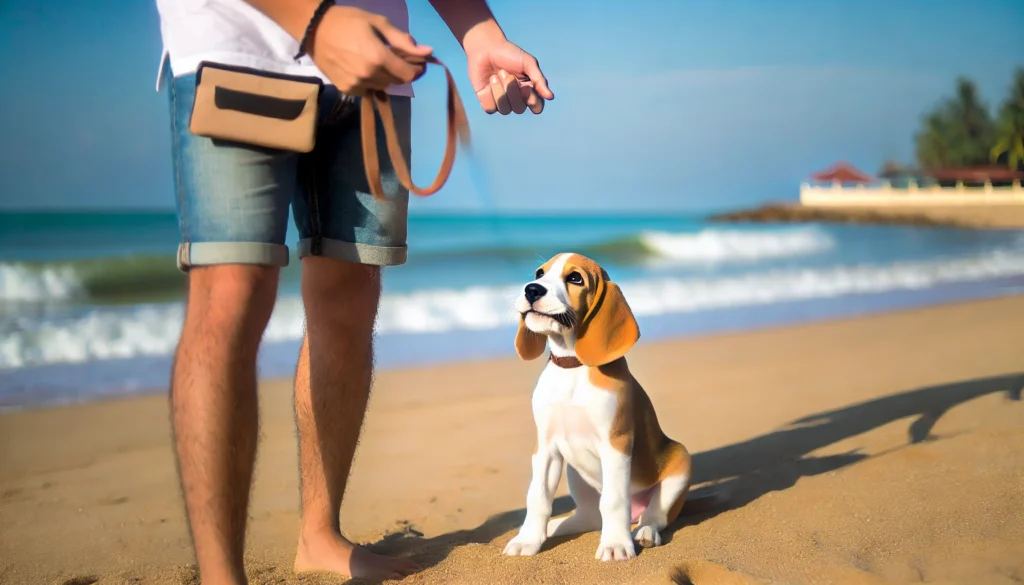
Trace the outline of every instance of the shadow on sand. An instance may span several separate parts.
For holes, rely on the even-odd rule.
[[[745,441],[698,453],[693,456],[694,485],[714,484],[691,491],[681,517],[663,533],[663,540],[670,541],[673,533],[688,524],[695,524],[727,510],[741,507],[767,493],[792,487],[800,478],[836,470],[869,457],[856,451],[824,457],[814,457],[807,454],[824,447],[904,418],[914,417],[908,428],[908,445],[932,440],[931,430],[939,419],[951,408],[987,394],[1005,392],[1008,400],[1020,401],[1024,382],[1024,372],[917,389],[801,418],[776,431]],[[456,531],[431,538],[423,538],[413,531],[392,533],[370,547],[374,550],[393,554],[411,552],[420,565],[427,569],[442,561],[456,547],[472,543],[486,543],[519,526],[525,515],[525,508],[494,515],[474,529]],[[553,507],[554,517],[574,508],[570,496],[555,499]],[[550,541],[545,549],[558,543]]]

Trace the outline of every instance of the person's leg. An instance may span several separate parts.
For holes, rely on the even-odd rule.
[[[327,258],[310,257],[303,260],[303,293],[307,315],[307,328],[296,375],[295,405],[300,444],[300,464],[302,511],[301,531],[295,565],[296,571],[325,570],[356,577],[379,578],[403,576],[417,569],[412,563],[371,554],[346,540],[340,530],[339,513],[363,422],[369,396],[373,364],[372,330],[379,297],[380,283],[377,268],[341,262]]]
[[[359,577],[382,578],[406,575],[417,569],[408,561],[376,555],[354,545],[341,535],[339,513],[369,397],[373,365],[373,330],[381,289],[380,266],[402,264],[406,256],[406,221],[408,194],[393,176],[378,122],[380,156],[384,187],[390,198],[389,203],[376,202],[369,193],[363,165],[357,116],[350,115],[319,133],[316,157],[308,161],[315,170],[316,184],[308,184],[293,204],[300,233],[299,253],[303,260],[303,297],[306,309],[307,331],[300,354],[295,389],[295,405],[300,444],[300,465],[302,500],[302,522],[295,567],[296,572],[322,570]],[[409,158],[409,98],[392,98],[405,153]]]
[[[170,390],[175,449],[193,543],[202,584],[244,584],[243,556],[250,484],[252,479],[257,439],[256,352],[273,306],[277,279],[276,269],[260,266],[225,265],[193,268],[189,278],[188,309],[174,361]]]
[[[178,254],[179,268],[188,274],[188,294],[185,320],[174,360],[170,394],[176,460],[201,582],[205,585],[246,583],[243,560],[248,502],[256,452],[258,419],[256,384],[256,354],[275,302],[279,268],[288,263],[288,250],[284,245],[289,201],[295,186],[295,157],[285,153],[220,143],[190,134],[187,124],[195,89],[194,75],[166,80],[171,101],[175,189],[182,240]]]

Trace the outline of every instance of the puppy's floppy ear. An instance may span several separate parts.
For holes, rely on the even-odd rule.
[[[521,317],[519,323],[518,330],[515,339],[515,348],[517,353],[522,360],[532,360],[538,358],[544,352],[546,345],[546,337],[530,330],[526,326],[525,321],[525,317]]]
[[[631,310],[617,284],[602,278],[598,284],[594,302],[579,329],[575,345],[575,353],[580,362],[587,366],[600,366],[614,361],[622,357],[633,347],[640,337],[639,327]]]

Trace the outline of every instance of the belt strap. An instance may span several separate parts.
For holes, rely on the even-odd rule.
[[[456,152],[456,137],[467,148],[471,142],[467,117],[452,74],[444,64],[432,55],[423,59],[422,63],[439,65],[445,70],[448,88],[447,113],[447,135],[445,153],[439,170],[432,184],[425,188],[418,187],[412,180],[410,170],[401,150],[388,94],[380,90],[372,91],[361,99],[361,127],[363,156],[370,192],[379,200],[386,200],[381,181],[375,126],[375,107],[379,110],[385,134],[387,147],[396,175],[403,186],[416,195],[427,196],[434,194],[445,184],[451,172]]]

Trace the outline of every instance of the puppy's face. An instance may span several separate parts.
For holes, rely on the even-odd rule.
[[[631,347],[639,335],[635,320],[617,285],[611,282],[603,268],[592,260],[580,254],[558,254],[538,268],[532,281],[525,284],[515,302],[515,307],[522,317],[516,340],[517,351],[523,359],[534,359],[543,352],[546,337],[560,336],[567,346],[574,347],[581,362],[600,361]]]
[[[515,306],[528,330],[543,335],[556,335],[565,336],[573,331],[578,322],[578,317],[586,313],[586,298],[589,293],[593,278],[588,272],[601,271],[593,262],[574,254],[561,254],[552,258],[537,269],[533,280],[525,284],[515,302]]]

